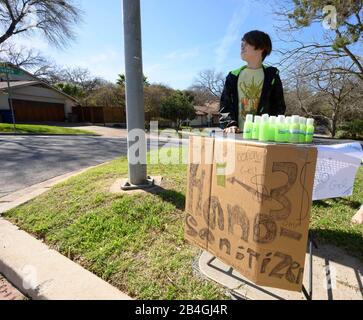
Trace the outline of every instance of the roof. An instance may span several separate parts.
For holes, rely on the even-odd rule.
[[[206,103],[205,105],[201,106],[196,106],[194,107],[196,111],[197,115],[205,115],[210,114],[215,115],[219,115],[219,112],[220,106],[219,102],[213,102],[211,103]]]
[[[199,111],[196,111],[196,115],[199,116],[203,116],[207,115],[207,113]]]
[[[43,85],[48,88],[58,92],[58,93],[79,104],[79,101],[73,97],[69,95],[49,84],[41,79],[38,78],[29,72],[11,63],[7,62],[1,62],[0,60],[0,64],[5,65],[8,67],[10,67],[21,71],[32,78],[36,80],[32,81],[11,81],[11,83],[20,82],[24,82],[24,83],[28,82],[28,84],[24,84],[21,86],[29,86],[37,84],[39,84]],[[8,83],[4,82],[6,85],[5,87],[1,87],[1,89],[7,89],[7,84]],[[0,84],[2,83],[1,81]]]
[[[39,81],[10,81],[9,85],[10,85],[11,88],[24,87],[33,85],[38,84],[39,84]],[[4,82],[0,82],[0,90],[6,89],[8,88],[8,84],[5,80]]]

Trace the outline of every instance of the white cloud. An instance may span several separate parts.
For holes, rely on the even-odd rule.
[[[50,50],[50,46],[48,42],[43,38],[33,33],[29,36],[21,35],[17,35],[13,36],[10,40],[12,44],[13,42],[17,48],[19,48],[23,47],[27,49],[31,49],[39,51],[43,51],[46,52]]]
[[[191,85],[192,81],[196,74],[200,71],[200,67],[198,65],[194,67],[194,66],[177,65],[172,61],[166,61],[163,63],[156,63],[152,64],[144,63],[144,73],[152,83],[163,83],[168,85],[176,89],[185,89]]]
[[[240,31],[241,33],[241,27],[248,17],[251,10],[250,1],[244,0],[241,5],[240,8],[235,11],[223,37],[215,51],[216,57],[216,66],[219,70],[223,64],[226,60],[228,54],[234,42],[241,36]]]
[[[182,61],[198,57],[198,56],[200,53],[200,48],[198,47],[194,47],[196,48],[192,48],[183,50],[177,50],[169,53],[164,56],[165,59],[176,61]]]
[[[124,57],[122,52],[111,48],[105,49],[104,47],[101,52],[94,53],[77,57],[74,59],[68,55],[60,55],[57,59],[57,63],[62,64],[68,66],[88,68],[93,75],[98,76],[110,81],[115,82],[119,74],[124,72]]]

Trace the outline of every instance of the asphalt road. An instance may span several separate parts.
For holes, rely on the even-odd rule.
[[[0,136],[0,198],[16,191],[70,172],[71,172],[109,161],[121,156],[127,155],[127,140],[123,138],[85,137],[69,136]]]

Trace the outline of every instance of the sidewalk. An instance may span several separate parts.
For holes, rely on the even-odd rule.
[[[27,298],[22,294],[15,288],[0,274],[0,301],[9,300],[24,300]]]
[[[348,254],[339,248],[329,245],[318,245],[318,249],[314,249],[313,256],[313,300],[363,300],[363,263]],[[260,287],[255,285],[240,274],[225,264],[208,252],[204,251],[199,259],[199,271],[208,278],[226,287],[236,296],[240,299],[249,300],[306,300],[306,297],[302,293],[265,287]],[[309,275],[309,256],[307,253],[305,265],[304,282],[305,287],[308,291]]]

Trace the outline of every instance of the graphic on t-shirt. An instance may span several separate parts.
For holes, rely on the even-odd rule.
[[[255,114],[257,111],[258,107],[263,86],[263,81],[256,81],[254,77],[253,76],[250,83],[243,82],[243,81],[239,83],[240,89],[241,94],[242,92],[241,99],[241,116],[244,116],[243,117],[247,114],[251,113]]]

